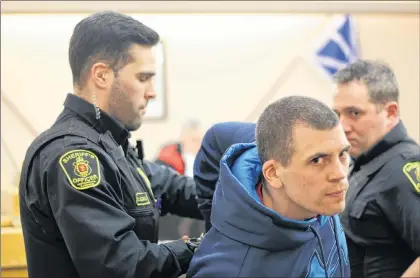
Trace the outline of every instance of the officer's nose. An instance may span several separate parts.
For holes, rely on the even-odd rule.
[[[344,116],[341,115],[339,119],[344,131],[346,134],[350,133],[351,129],[351,125]]]
[[[151,89],[153,90],[148,90],[145,94],[145,99],[154,99],[156,97],[156,93],[155,90]]]
[[[340,118],[340,122],[342,126],[344,132],[347,139],[348,140],[354,137],[353,131],[354,131],[352,126],[351,123],[342,116]]]

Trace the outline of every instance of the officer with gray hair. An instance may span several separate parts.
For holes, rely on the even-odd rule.
[[[353,63],[335,74],[336,92],[333,103],[333,107],[339,117],[347,138],[352,147],[350,153],[354,161],[349,176],[349,187],[346,197],[346,207],[340,218],[347,238],[352,277],[400,277],[420,255],[420,151],[418,144],[410,138],[399,116],[399,89],[395,74],[389,66],[377,61],[360,60]]]

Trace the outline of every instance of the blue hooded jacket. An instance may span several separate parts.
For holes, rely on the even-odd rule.
[[[227,150],[220,163],[220,178],[214,195],[211,219],[213,226],[203,239],[190,264],[187,277],[350,277],[350,272],[347,247],[343,230],[337,216],[321,216],[315,219],[300,221],[285,218],[263,205],[256,191],[256,186],[260,180],[262,167],[257,152],[255,143],[243,143],[234,145]]]

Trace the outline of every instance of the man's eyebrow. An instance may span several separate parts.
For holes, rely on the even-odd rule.
[[[363,110],[359,107],[354,106],[350,106],[345,108],[343,109],[348,111],[349,110]]]
[[[317,153],[310,155],[307,159],[311,160],[318,157],[323,157],[328,155],[328,153],[322,152],[317,152]]]
[[[355,110],[363,110],[362,108],[354,106],[347,106],[339,109],[342,111]],[[339,113],[338,109],[336,108],[331,109],[336,113]]]
[[[318,152],[308,157],[309,160],[319,157],[322,157],[327,156],[332,154],[330,153],[322,152]],[[351,145],[350,144],[348,145],[341,150],[340,153],[349,151],[351,149]]]

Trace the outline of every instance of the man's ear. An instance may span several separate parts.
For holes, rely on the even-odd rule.
[[[277,161],[273,160],[268,160],[263,164],[262,169],[262,173],[267,183],[271,186],[277,189],[279,189],[283,187],[283,183],[281,182],[280,175],[279,171],[280,172],[282,168],[281,164]]]
[[[114,73],[113,71],[107,64],[98,62],[100,63],[95,63],[91,68],[91,77],[96,86],[102,89],[105,89],[111,86],[113,82],[114,78]]]

